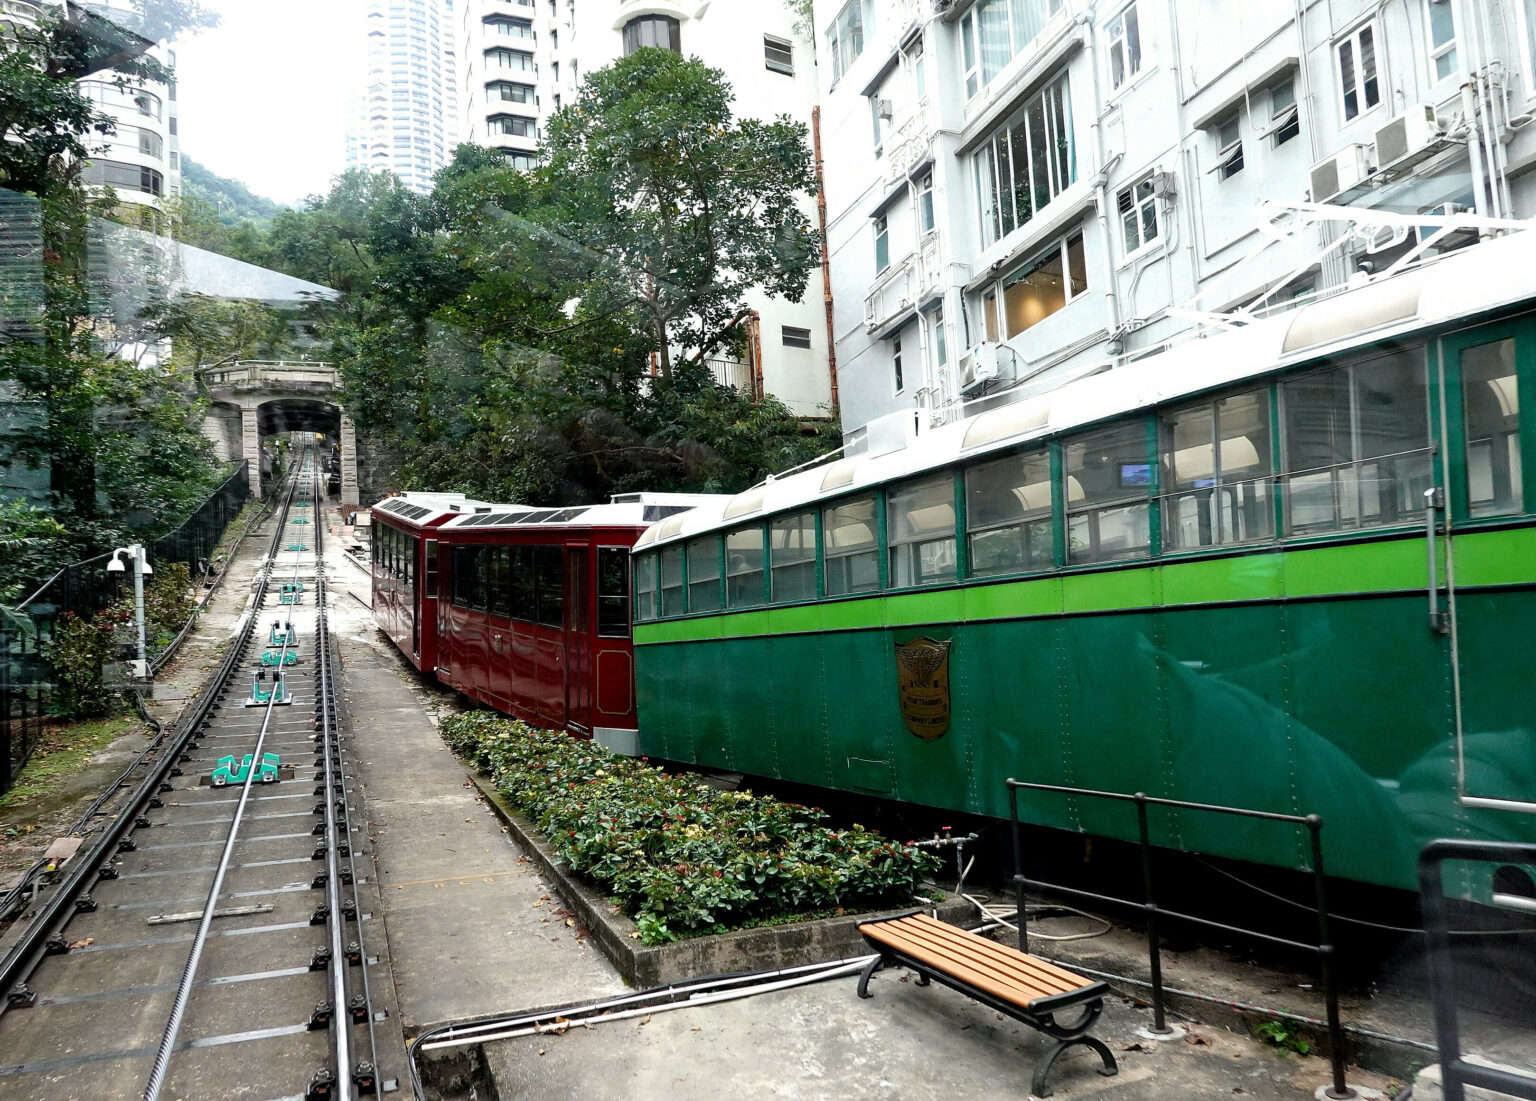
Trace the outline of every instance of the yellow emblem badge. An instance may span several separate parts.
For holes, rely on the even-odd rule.
[[[947,731],[950,719],[949,661],[951,642],[922,637],[896,645],[899,703],[904,724],[912,734],[926,741],[936,740]]]

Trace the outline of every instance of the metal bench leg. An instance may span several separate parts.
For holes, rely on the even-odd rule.
[[[885,962],[884,956],[876,955],[864,969],[861,973],[857,988],[858,997],[866,999],[873,997],[868,991],[868,984],[871,977]]]
[[[1088,1047],[1099,1055],[1102,1063],[1097,1072],[1102,1076],[1113,1076],[1118,1074],[1118,1066],[1111,1052],[1103,1042],[1091,1036],[1081,1036],[1072,1039],[1060,1040],[1054,1049],[1037,1064],[1032,1081],[1031,1092],[1035,1097],[1043,1098],[1051,1096],[1051,1090],[1046,1082],[1057,1058],[1071,1046],[1082,1045]]]

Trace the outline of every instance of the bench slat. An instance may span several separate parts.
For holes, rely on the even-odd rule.
[[[974,971],[983,971],[1015,991],[1014,1000],[1028,1001],[1038,997],[1056,995],[1080,988],[1084,983],[1062,983],[1053,979],[1043,980],[1027,972],[1007,965],[1011,962],[994,957],[969,945],[950,945],[936,939],[921,929],[868,930],[875,938],[926,963],[948,969],[953,966],[964,966]]]
[[[1022,972],[1042,984],[1060,988],[1055,992],[1067,992],[1091,985],[1094,981],[1026,953],[936,920],[926,914],[914,916],[887,924],[924,933],[958,949],[965,948],[982,953],[999,964]]]
[[[926,915],[912,915],[905,918],[864,924],[859,928],[867,936],[926,965],[945,972],[1007,1002],[1025,1007],[1040,999],[1057,997],[1100,985],[1044,961],[938,921]]]

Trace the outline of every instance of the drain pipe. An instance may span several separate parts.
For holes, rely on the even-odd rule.
[[[821,264],[830,390],[830,404],[834,411],[839,409],[839,398],[834,318],[834,303],[830,277],[830,262],[827,235],[827,203],[824,182],[824,163],[822,149],[820,120],[821,110],[819,105],[811,109],[814,161],[817,191],[817,205],[820,235]]]
[[[1121,317],[1108,212],[1108,174],[1121,158],[1119,153],[1106,162],[1102,126],[1103,114],[1099,49],[1094,26],[1094,9],[1090,8],[1077,18],[1084,31],[1090,62],[1094,114],[1091,126],[1094,152],[1099,168],[1093,182],[1105,276],[1105,301],[1109,339],[1104,350],[1113,358],[1122,354]]]
[[[1478,114],[1475,84],[1470,78],[1460,86],[1462,110],[1469,133],[1467,144],[1473,187],[1474,208],[1478,217],[1489,217],[1488,202],[1481,144],[1481,126],[1478,120]],[[1479,230],[1480,237],[1485,231]]]

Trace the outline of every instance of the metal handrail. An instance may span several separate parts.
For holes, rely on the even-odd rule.
[[[1330,934],[1321,833],[1323,822],[1318,814],[1303,815],[1264,811],[1150,796],[1140,792],[1129,794],[1061,785],[1033,783],[1007,778],[1013,847],[1019,951],[1027,953],[1026,887],[1056,891],[1080,899],[1140,910],[1146,921],[1155,1033],[1168,1033],[1157,924],[1161,915],[1222,932],[1252,937],[1265,942],[1314,954],[1317,958],[1326,1002],[1332,1084],[1324,1093],[1332,1099],[1354,1098],[1357,1094],[1346,1082],[1344,1041],[1333,962],[1334,950]],[[1309,830],[1318,927],[1317,944],[1302,942],[1160,907],[1155,900],[1152,852],[1147,808],[1153,806],[1210,813],[1302,826]],[[1019,789],[1088,797],[1135,804],[1137,810],[1144,899],[1140,902],[1030,878],[1024,875],[1018,800]]]

